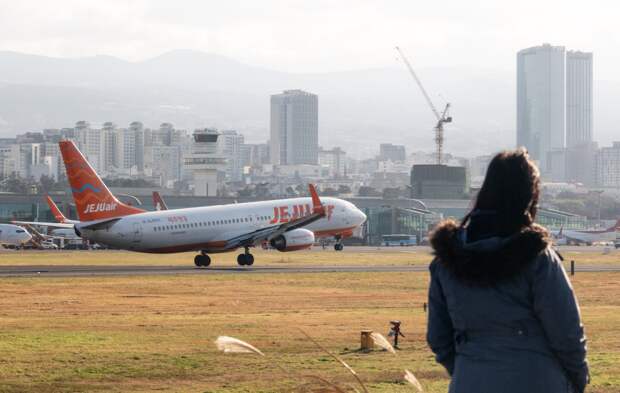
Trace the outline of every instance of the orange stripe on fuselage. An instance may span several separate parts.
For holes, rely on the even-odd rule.
[[[138,251],[148,253],[173,253],[193,251],[206,250],[211,253],[232,251],[235,249],[225,249],[227,241],[210,241],[212,242],[201,243],[187,244],[140,250],[135,250]],[[314,232],[315,237],[326,237],[339,235],[344,238],[352,236],[355,227],[349,227],[337,229]],[[303,246],[302,248],[308,248],[307,246]]]

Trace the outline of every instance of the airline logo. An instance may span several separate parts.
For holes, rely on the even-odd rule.
[[[85,214],[88,213],[107,212],[116,210],[118,204],[116,203],[98,203],[96,204],[90,204],[86,205],[86,207],[83,213]]]
[[[78,189],[74,188],[71,188],[72,192],[75,193],[81,193],[88,189],[89,189],[95,193],[99,193],[101,190],[98,188],[94,186],[89,183],[87,183]]]
[[[291,207],[287,206],[280,206],[274,207],[274,211],[272,221],[271,219],[270,224],[283,223],[308,215],[312,214],[312,206],[308,204],[304,205],[295,205]],[[334,205],[326,205],[326,212],[327,220],[330,220],[333,214],[333,211],[335,207]]]

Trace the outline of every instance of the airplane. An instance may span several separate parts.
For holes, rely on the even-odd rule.
[[[343,248],[342,241],[341,243],[343,237],[359,236],[361,233],[363,227],[359,226],[352,231],[344,233],[337,233],[333,234],[329,233],[322,233],[320,237],[324,239],[326,238],[335,239],[334,249],[337,251],[341,251]],[[167,204],[166,204],[161,195],[157,191],[153,191],[152,196],[153,201],[153,205],[156,210],[168,210]],[[319,237],[315,232],[315,238],[319,238]]]
[[[562,228],[557,232],[552,232],[554,236],[558,241],[558,244],[568,244],[573,243],[590,245],[594,243],[613,242],[617,241],[617,231],[620,231],[620,218],[614,225],[609,228],[601,230],[569,230]]]
[[[266,242],[279,251],[292,251],[309,248],[315,243],[315,236],[335,236],[341,239],[351,234],[366,221],[366,215],[351,203],[337,198],[319,198],[314,186],[309,185],[311,197],[178,209],[173,209],[150,212],[121,202],[109,190],[72,141],[60,141],[59,145],[78,214],[79,222],[46,223],[53,227],[62,228],[73,227],[77,235],[97,243],[133,251],[151,253],[173,253],[199,250],[193,261],[196,266],[209,266],[211,262],[209,254],[233,251],[242,247],[245,251],[237,256],[237,263],[242,266],[251,266],[255,260],[249,249]]]
[[[18,247],[22,247],[33,239],[33,236],[24,228],[20,226],[11,224],[0,224],[0,244],[14,246]]]

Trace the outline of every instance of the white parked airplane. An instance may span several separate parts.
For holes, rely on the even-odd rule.
[[[0,224],[0,244],[20,247],[32,240],[32,236],[26,229],[22,227],[17,225],[7,224]]]
[[[620,231],[620,218],[612,227],[601,230],[573,230],[561,229],[557,232],[553,232],[554,237],[556,238],[559,244],[569,244],[573,243],[590,245],[594,243],[609,243],[617,241],[617,232]]]
[[[366,215],[349,202],[335,198],[319,198],[314,188],[310,185],[311,198],[298,198],[235,204],[148,212],[122,203],[112,194],[71,140],[59,143],[80,221],[60,223],[44,223],[50,226],[60,228],[72,227],[79,236],[112,247],[141,252],[156,253],[170,253],[190,251],[201,251],[194,259],[196,266],[207,266],[211,263],[208,254],[232,251],[242,247],[245,251],[236,258],[240,265],[252,265],[254,260],[249,248],[267,242],[278,251],[292,251],[312,247],[316,237],[335,237],[339,239],[352,235],[353,231],[365,222]]]

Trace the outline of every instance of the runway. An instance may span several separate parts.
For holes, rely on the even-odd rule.
[[[25,265],[23,266],[0,266],[0,277],[81,277],[104,276],[133,276],[156,275],[184,275],[245,274],[278,274],[345,273],[357,273],[374,272],[387,273],[426,272],[429,268],[425,265],[367,266],[258,266],[246,267],[214,266],[206,268],[199,268],[192,266],[143,266],[129,265],[125,266],[113,265],[56,265],[52,266],[38,265]],[[577,265],[575,272],[620,272],[620,265]]]

